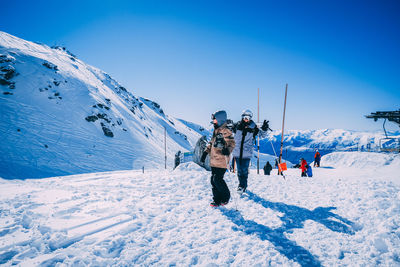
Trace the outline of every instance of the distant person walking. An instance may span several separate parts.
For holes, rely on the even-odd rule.
[[[315,158],[314,163],[314,167],[320,167],[320,164],[321,156],[317,148],[314,158]]]
[[[181,151],[178,151],[175,155],[175,161],[174,170],[180,163],[180,161]]]
[[[267,162],[263,168],[264,172],[264,175],[270,175],[270,173],[272,169],[272,167],[270,163],[269,162],[268,160]]]
[[[303,158],[301,158],[300,168],[301,170],[301,177],[307,177],[306,171],[307,169],[307,163],[305,159]]]
[[[236,145],[233,151],[233,156],[236,163],[239,183],[237,191],[240,194],[246,191],[248,184],[248,172],[250,160],[253,156],[253,146],[257,135],[260,135],[261,138],[266,136],[269,127],[268,123],[265,119],[263,123],[260,130],[257,126],[252,119],[253,114],[251,110],[245,109],[241,115],[242,119],[238,122],[233,125],[232,129],[234,133],[234,137]]]
[[[212,122],[214,126],[214,129],[212,137],[201,157],[201,162],[205,162],[207,155],[209,155],[212,175],[211,176],[211,181],[213,197],[213,202],[211,202],[209,206],[216,207],[228,204],[230,197],[230,192],[223,178],[229,163],[229,156],[235,146],[235,141],[231,131],[227,127],[227,116],[226,111],[222,110],[212,114]]]

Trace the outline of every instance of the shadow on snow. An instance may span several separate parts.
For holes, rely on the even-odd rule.
[[[346,234],[353,235],[354,233],[353,227],[354,223],[332,212],[336,207],[319,207],[313,210],[309,210],[305,208],[278,202],[274,202],[268,201],[247,190],[248,199],[262,205],[262,206],[284,214],[281,218],[283,223],[281,227],[274,229],[268,227],[257,223],[251,220],[246,220],[239,212],[226,209],[221,209],[222,213],[237,226],[232,229],[236,231],[241,231],[247,234],[252,234],[258,236],[261,240],[270,242],[274,245],[276,250],[289,259],[297,262],[302,266],[321,266],[319,260],[304,248],[296,244],[296,242],[290,240],[285,236],[285,232],[290,232],[296,228],[303,228],[305,220],[312,220],[322,224],[330,230]]]

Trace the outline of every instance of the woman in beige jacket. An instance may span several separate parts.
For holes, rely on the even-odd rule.
[[[214,130],[213,135],[204,152],[200,160],[204,162],[208,153],[210,157],[210,164],[212,173],[211,180],[213,198],[213,202],[209,205],[216,207],[228,204],[230,197],[230,192],[223,178],[229,163],[229,156],[235,146],[235,141],[231,131],[227,127],[227,116],[226,112],[222,110],[212,114],[212,122],[214,125]]]

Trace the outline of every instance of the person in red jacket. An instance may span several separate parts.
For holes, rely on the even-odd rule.
[[[317,149],[314,157],[315,159],[314,163],[314,167],[320,167],[320,164],[321,156],[318,150]]]
[[[301,172],[301,177],[307,177],[306,171],[307,169],[307,163],[305,159],[303,158],[301,158],[301,162],[300,166]]]

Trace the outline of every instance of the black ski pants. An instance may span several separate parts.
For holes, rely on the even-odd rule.
[[[320,159],[315,159],[314,164],[314,168],[315,166],[320,167]]]
[[[228,202],[230,198],[230,192],[228,187],[226,183],[223,178],[226,171],[226,169],[224,168],[219,168],[211,167],[212,174],[211,179],[212,191],[213,195],[213,199],[216,204],[220,204],[226,202]]]

